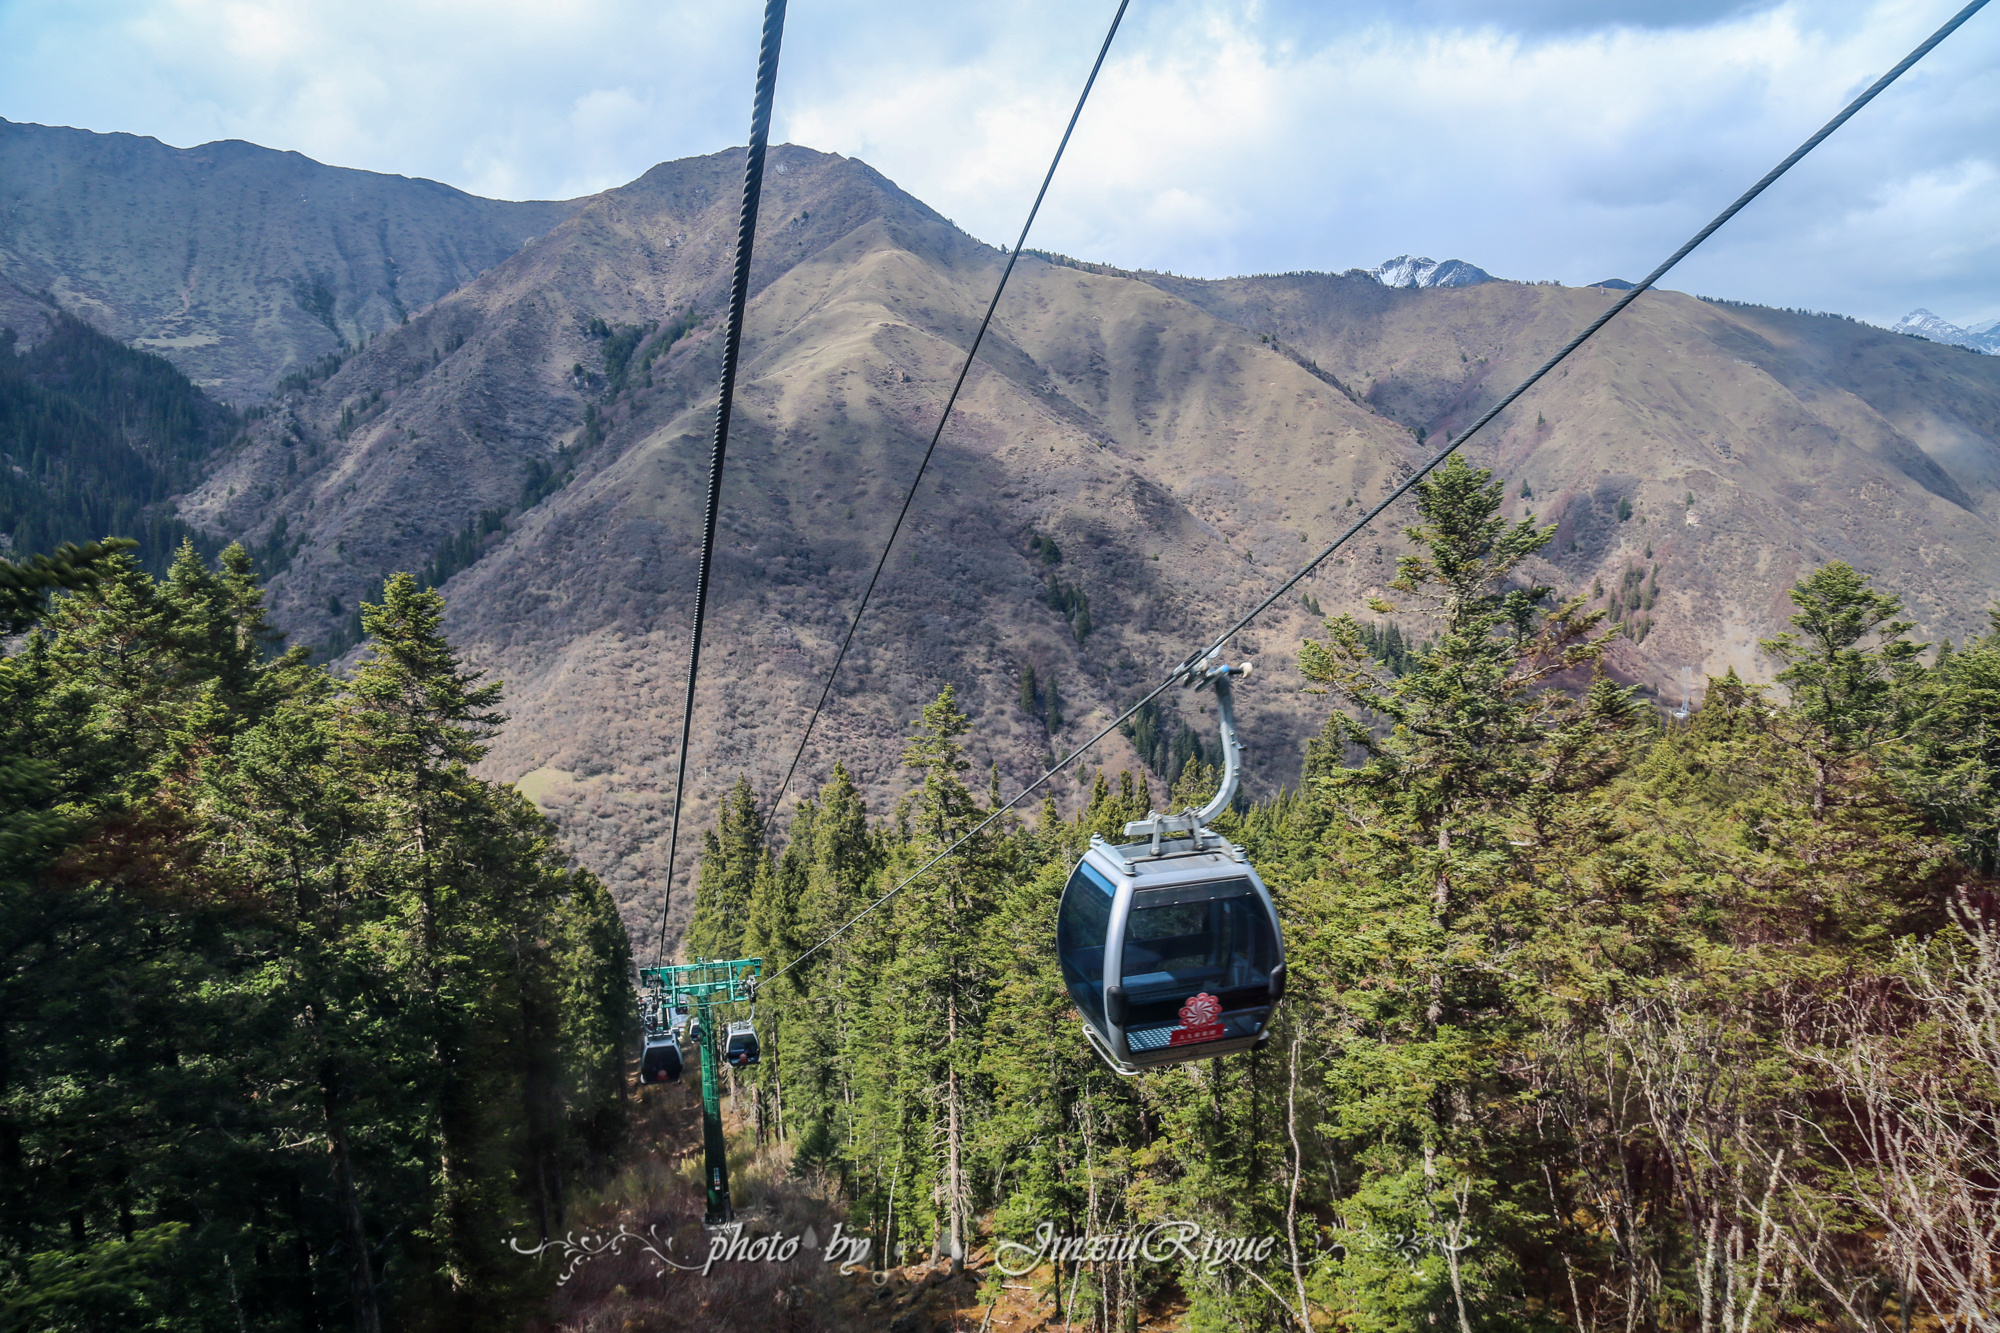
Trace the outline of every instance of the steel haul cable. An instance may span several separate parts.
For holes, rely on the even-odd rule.
[[[1006,803],[829,934],[760,983],[768,985],[845,933],[1011,810],[1170,687],[1181,681],[1190,667],[1213,654],[1412,488],[1501,412],[1604,327],[1665,274],[1979,10],[1988,0],[1973,0],[1744,193],[1650,273],[1421,466],[1415,472],[1250,611],[1198,651],[1181,661],[1159,685]]]
[[[810,717],[784,779],[766,814],[767,820],[777,814],[823,710],[863,615],[868,607],[892,549],[988,329],[1031,228],[1082,113],[1130,0],[1121,0],[1043,180],[958,373],[875,568],[854,613],[818,701]]]
[[[693,614],[666,877],[663,890],[662,919],[654,966],[663,960],[684,791],[715,535],[755,233],[787,0],[766,0],[747,154],[738,239],[726,332]]]

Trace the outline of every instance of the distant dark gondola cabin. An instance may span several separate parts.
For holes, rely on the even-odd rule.
[[[683,1074],[683,1057],[679,1045],[670,1034],[650,1034],[645,1038],[640,1067],[640,1081],[644,1084],[677,1083]]]

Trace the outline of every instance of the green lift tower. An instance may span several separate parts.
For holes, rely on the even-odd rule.
[[[705,1223],[714,1227],[734,1220],[729,1190],[726,1144],[721,1117],[718,1043],[721,1037],[714,1011],[716,1005],[748,1003],[753,999],[762,964],[761,957],[729,960],[699,960],[692,963],[640,969],[640,987],[655,994],[659,1013],[666,1014],[687,1006],[694,1015],[701,1034],[700,1057],[704,1135]]]

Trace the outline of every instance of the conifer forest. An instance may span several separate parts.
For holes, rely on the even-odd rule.
[[[1894,592],[1835,562],[1790,589],[1792,630],[1767,641],[1779,688],[1716,678],[1688,717],[1667,716],[1599,669],[1619,623],[1523,575],[1553,530],[1501,517],[1502,483],[1455,457],[1424,483],[1383,626],[1335,615],[1296,652],[1326,711],[1300,788],[1221,816],[1273,889],[1287,938],[1290,988],[1264,1048],[1121,1078],[1085,1044],[1052,947],[1059,895],[1088,838],[1208,795],[1215,765],[1146,733],[1179,780],[1097,772],[1086,802],[1005,820],[843,933],[827,936],[998,807],[998,777],[971,771],[968,718],[947,686],[910,729],[905,798],[871,811],[846,768],[768,823],[761,794],[739,781],[703,842],[685,958],[759,956],[780,977],[756,998],[763,1061],[728,1075],[739,1149],[774,1155],[893,1263],[981,1269],[1005,1240],[1132,1233],[1166,1221],[1275,1240],[1264,1261],[1212,1265],[1057,1256],[1025,1278],[1073,1328],[1134,1329],[1170,1305],[1186,1329],[1880,1331],[2000,1328],[2000,804],[2000,629],[1962,645],[1914,643]],[[6,1330],[412,1330],[541,1326],[555,1277],[509,1244],[564,1235],[637,1151],[634,1114],[678,1089],[631,1087],[637,1028],[630,945],[607,892],[555,849],[547,822],[513,789],[472,776],[503,703],[441,636],[442,595],[400,574],[364,609],[365,651],[344,679],[273,643],[249,556],[183,548],[157,580],[116,539],[4,566],[11,649],[0,665],[6,739],[0,969],[0,1217]],[[788,1327],[871,1327],[793,1304]]]
[[[1678,1330],[2000,1328],[2000,924],[1993,892],[2000,774],[2000,631],[1961,646],[1912,643],[1895,594],[1836,562],[1791,589],[1792,629],[1763,645],[1780,664],[1778,691],[1720,678],[1688,719],[1668,718],[1596,669],[1617,624],[1521,575],[1552,530],[1501,518],[1501,483],[1455,458],[1425,484],[1389,609],[1411,629],[1395,638],[1343,616],[1297,649],[1328,716],[1300,789],[1223,818],[1279,899],[1292,975],[1271,1043],[1257,1052],[1120,1078],[1085,1045],[1052,948],[1058,897],[1084,843],[1160,807],[1196,804],[1215,771],[1197,759],[1168,798],[1141,775],[1098,776],[1086,806],[1002,825],[792,970],[759,999],[766,1058],[750,1074],[753,1130],[835,1191],[850,1220],[910,1259],[984,1255],[999,1238],[1126,1234],[1169,1219],[1279,1240],[1264,1266],[1059,1262],[1037,1271],[1074,1328],[1129,1329],[1170,1289],[1192,1329]],[[999,795],[966,761],[968,721],[948,687],[922,712],[904,758],[917,784],[893,810],[866,810],[845,770],[770,828],[749,785],[739,784],[705,843],[689,955],[759,954],[780,968],[983,818]]]
[[[821,6],[746,6],[125,4],[0,6],[0,228],[0,1333],[2000,1333],[2000,269],[1993,266],[2000,6],[1729,4]]]
[[[370,649],[348,679],[335,680],[298,649],[274,654],[250,557],[232,545],[213,566],[186,544],[158,581],[116,540],[0,566],[12,647],[0,664],[0,1231],[0,1328],[19,1330],[502,1328],[522,1323],[549,1281],[503,1249],[503,1238],[560,1231],[572,1194],[606,1172],[623,1146],[633,1006],[625,932],[603,887],[554,852],[546,823],[518,793],[469,774],[497,720],[498,691],[464,668],[439,632],[442,598],[399,576],[366,613]]]

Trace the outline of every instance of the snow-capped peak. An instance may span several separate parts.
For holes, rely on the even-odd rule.
[[[1989,353],[2000,354],[2000,320],[1989,321],[1971,328],[1965,328],[1949,323],[1926,309],[1920,308],[1903,317],[1892,327],[1892,331],[1919,335],[1931,341],[1962,346]]]
[[[1914,333],[1934,341],[1956,343],[1965,336],[1965,330],[1942,319],[1927,309],[1919,308],[1906,315],[1892,326],[1892,331],[1903,333]]]
[[[1490,274],[1464,261],[1453,259],[1438,261],[1429,258],[1402,255],[1386,261],[1370,271],[1384,286],[1401,288],[1414,287],[1452,287],[1476,285],[1494,280]]]

